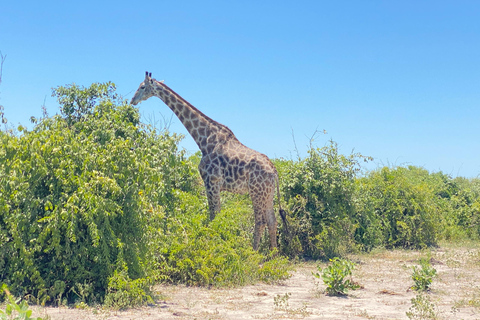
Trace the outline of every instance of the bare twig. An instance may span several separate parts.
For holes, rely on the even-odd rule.
[[[297,147],[295,137],[293,128],[291,128],[292,132],[292,137],[294,145],[295,151],[297,156],[297,160],[300,160],[301,158],[299,151]]]
[[[0,123],[5,125],[5,132],[7,129],[7,123],[8,121],[4,113],[4,109],[3,105],[0,104]],[[6,54],[5,56],[0,52],[0,85],[2,81],[3,64],[6,58]]]
[[[0,85],[2,81],[3,64],[6,58],[6,55],[3,55],[0,50]]]

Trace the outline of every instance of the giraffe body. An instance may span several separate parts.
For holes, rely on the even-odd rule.
[[[211,221],[221,209],[220,192],[226,191],[243,194],[248,192],[251,198],[255,216],[254,240],[253,247],[257,250],[263,229],[268,226],[271,248],[277,247],[276,233],[277,223],[273,206],[275,190],[276,185],[278,190],[278,174],[275,167],[267,156],[245,146],[238,140],[229,128],[211,119],[198,110],[163,83],[151,78],[151,74],[147,72],[144,80],[132,99],[131,104],[135,105],[153,96],[159,97],[177,116],[192,136],[202,152],[202,158],[199,165],[199,170],[206,189]],[[285,216],[280,208],[280,212],[286,228]]]

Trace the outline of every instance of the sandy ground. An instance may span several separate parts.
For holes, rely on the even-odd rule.
[[[297,264],[290,279],[275,285],[261,284],[231,289],[212,289],[180,286],[162,285],[155,287],[158,297],[156,304],[148,307],[123,311],[106,310],[99,308],[78,309],[72,308],[32,307],[35,316],[47,316],[51,319],[191,319],[409,319],[406,312],[412,312],[411,318],[420,319],[480,319],[480,244],[470,244],[461,246],[446,246],[430,251],[432,264],[437,271],[438,275],[433,282],[432,290],[426,295],[430,303],[411,303],[418,293],[409,289],[413,284],[411,267],[418,264],[418,258],[427,256],[429,252],[395,250],[390,252],[385,250],[363,255],[356,255],[349,257],[358,264],[352,278],[361,285],[361,289],[350,291],[347,296],[335,297],[324,295],[325,286],[322,281],[312,276],[312,271],[316,271],[317,262]],[[421,310],[429,311],[430,315],[421,314]]]

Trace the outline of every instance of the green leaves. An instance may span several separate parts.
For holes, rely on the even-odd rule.
[[[328,295],[344,295],[350,290],[357,290],[360,286],[351,279],[352,273],[355,267],[354,263],[350,261],[336,257],[336,258],[330,260],[331,264],[322,270],[319,266],[318,269],[322,273],[313,273],[314,277],[321,278],[326,286],[326,291]]]
[[[428,259],[422,258],[420,261],[420,269],[416,266],[412,266],[412,279],[415,283],[412,289],[418,291],[427,291],[429,290],[433,280],[437,276],[436,269],[432,267]]]
[[[86,120],[90,116],[96,111],[100,112],[104,110],[105,106],[113,106],[113,103],[118,103],[118,97],[115,93],[115,85],[111,81],[106,83],[93,83],[90,87],[86,88],[74,84],[68,85],[65,87],[61,86],[54,89],[52,95],[57,97],[58,101],[61,106],[60,110],[69,125],[82,120]],[[99,103],[101,107],[96,109]]]

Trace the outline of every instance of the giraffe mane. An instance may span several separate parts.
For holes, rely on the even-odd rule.
[[[178,94],[163,82],[164,80],[160,81],[153,79],[159,85],[164,87],[170,92],[175,95],[176,99],[182,101],[195,111],[202,115],[204,117],[209,121],[211,122],[221,129],[227,132],[230,137],[236,139],[236,137],[230,128],[212,119],[206,115]]]

